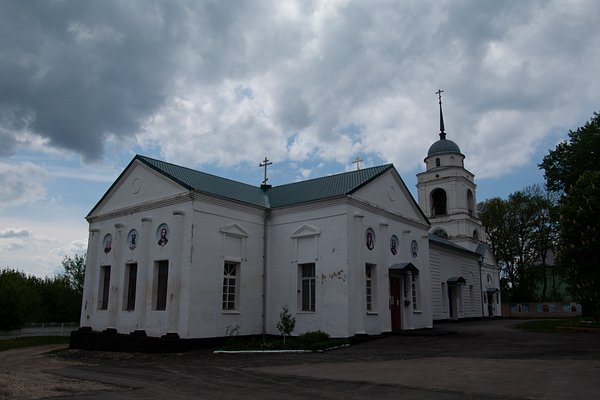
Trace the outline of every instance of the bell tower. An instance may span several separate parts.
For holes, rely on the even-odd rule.
[[[432,225],[430,232],[448,240],[459,242],[469,248],[475,248],[484,239],[484,229],[477,215],[476,204],[476,187],[473,174],[463,167],[465,157],[456,143],[446,138],[446,134],[443,117],[441,96],[442,90],[438,90],[437,94],[439,99],[440,125],[439,140],[432,144],[424,161],[426,166],[426,171],[417,174],[418,201],[421,208],[429,219]]]

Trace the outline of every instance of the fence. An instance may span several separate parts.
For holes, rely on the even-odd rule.
[[[79,324],[74,322],[69,323],[36,323],[28,324],[19,329],[12,330],[0,331],[0,339],[9,339],[22,337],[41,336],[70,336],[71,331],[79,329]]]
[[[502,304],[503,312],[503,317],[522,318],[561,318],[582,315],[582,307],[580,303],[557,302],[544,302],[542,303],[516,303]]]

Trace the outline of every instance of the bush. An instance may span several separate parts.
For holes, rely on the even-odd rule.
[[[330,337],[328,333],[318,330],[316,331],[310,331],[303,334],[298,337],[298,340],[305,343],[315,343],[328,341]]]

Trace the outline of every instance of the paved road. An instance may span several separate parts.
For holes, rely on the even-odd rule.
[[[342,349],[325,353],[293,354],[213,354],[207,351],[197,351],[176,355],[135,355],[78,351],[68,356],[94,365],[58,369],[50,372],[63,376],[91,380],[120,386],[116,392],[97,392],[65,399],[269,399],[453,399],[600,399],[600,335],[587,333],[567,334],[534,334],[517,331],[510,326],[516,322],[509,320],[495,320],[436,325],[436,331],[454,330],[457,334],[433,336],[390,336]]]

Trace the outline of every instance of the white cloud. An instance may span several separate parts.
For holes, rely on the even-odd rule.
[[[39,277],[52,276],[62,271],[62,261],[65,256],[71,256],[85,254],[87,250],[87,239],[69,239],[75,236],[84,233],[67,223],[63,225],[45,224],[38,224],[32,222],[33,227],[9,228],[0,231],[0,258],[2,262],[1,268],[9,267],[21,270],[28,274],[32,274]]]
[[[27,162],[12,164],[0,162],[0,209],[28,203],[32,203],[44,198],[46,193],[43,183],[47,176],[44,170],[33,163]]]
[[[105,145],[113,143],[135,146],[128,138],[135,136],[142,151],[157,149],[165,158],[188,165],[209,164],[230,167],[254,162],[265,155],[282,161],[333,160],[346,165],[357,151],[372,154],[406,172],[421,164],[428,146],[436,139],[437,115],[434,91],[444,88],[449,134],[475,160],[486,160],[486,166],[475,165],[474,172],[487,176],[516,169],[537,150],[538,139],[557,127],[572,126],[585,121],[594,109],[599,86],[594,67],[600,63],[600,33],[595,20],[600,11],[597,1],[501,2],[402,2],[381,0],[370,2],[328,1],[240,2],[211,5],[204,3],[135,1],[74,10],[61,3],[38,4],[42,11],[32,16],[28,8],[14,6],[2,14],[8,27],[26,20],[37,28],[0,43],[6,54],[3,78],[16,97],[0,99],[0,135],[6,136],[5,154],[14,153],[16,132],[27,132],[31,140],[19,143],[20,147],[68,148],[90,159],[100,159]],[[489,156],[489,149],[473,145],[496,142],[502,137],[503,160]],[[349,136],[344,129],[350,126],[362,127],[360,132]],[[32,88],[29,92],[16,92],[20,86]]]

